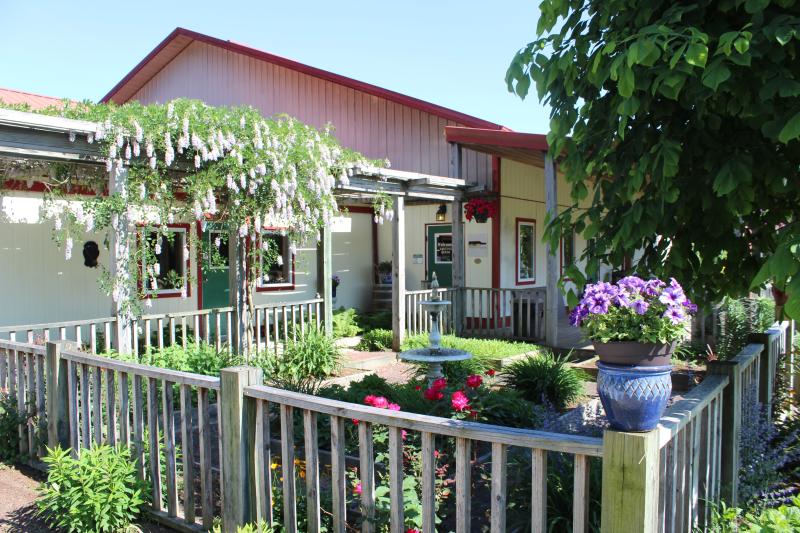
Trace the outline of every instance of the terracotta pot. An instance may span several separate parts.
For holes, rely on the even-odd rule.
[[[608,343],[598,342],[593,343],[596,352],[601,362],[618,365],[657,366],[670,365],[671,356],[676,346],[676,342],[668,344],[658,343],[644,343],[632,341],[613,341]]]

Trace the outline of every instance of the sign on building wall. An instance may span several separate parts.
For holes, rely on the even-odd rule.
[[[435,235],[435,264],[452,264],[452,233],[439,233]]]
[[[488,257],[488,238],[487,234],[474,234],[469,237],[467,244],[467,252],[469,257]]]

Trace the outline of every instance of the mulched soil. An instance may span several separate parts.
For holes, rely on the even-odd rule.
[[[11,466],[0,464],[0,533],[56,533],[56,530],[49,527],[36,514],[37,508],[35,502],[38,495],[37,488],[44,479],[44,474],[30,467],[17,465]],[[137,525],[143,533],[167,533],[172,531],[154,523],[143,522]]]

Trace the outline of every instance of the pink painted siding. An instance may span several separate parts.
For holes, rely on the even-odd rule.
[[[212,105],[234,105],[249,104],[261,109],[266,116],[284,113],[320,128],[330,121],[335,127],[337,136],[344,145],[361,152],[371,158],[389,158],[392,168],[448,176],[448,147],[444,135],[444,127],[458,123],[329,81],[201,42],[195,42],[187,47],[131,97],[145,103],[165,101],[177,97],[187,97],[200,99]],[[470,183],[491,185],[491,157],[466,150],[464,155],[465,177]]]

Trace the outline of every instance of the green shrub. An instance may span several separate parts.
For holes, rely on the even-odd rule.
[[[14,462],[20,458],[19,441],[19,425],[25,422],[24,417],[18,412],[16,399],[7,393],[0,393],[0,462]]]
[[[380,310],[372,312],[357,314],[356,318],[358,326],[364,331],[370,331],[376,329],[384,329],[391,330],[392,326],[392,314],[391,310]]]
[[[306,390],[316,382],[333,374],[341,367],[341,353],[333,339],[326,336],[324,332],[314,327],[309,329],[304,336],[288,343],[282,353],[277,355],[271,353],[260,356],[250,363],[262,368],[264,375],[265,381],[274,385],[295,390]]]
[[[128,449],[122,447],[94,446],[90,449],[83,449],[79,458],[72,458],[69,450],[52,449],[43,460],[48,467],[48,476],[41,489],[41,496],[37,503],[41,515],[53,526],[69,532],[117,532],[129,526],[139,515],[145,501],[144,487],[136,475],[134,462]]]
[[[774,322],[774,300],[767,298],[743,298],[739,299],[725,298],[719,310],[719,317],[718,336],[715,348],[716,355],[721,359],[728,359],[738,354],[747,343],[749,334],[765,332]]]
[[[560,357],[554,355],[550,352],[545,352],[539,355],[531,356],[513,363],[504,370],[503,376],[507,385],[522,394],[526,399],[538,403],[548,403],[558,408],[563,408],[580,397],[584,393],[583,382],[585,378],[584,373],[569,366],[567,356]]]
[[[737,507],[728,507],[724,503],[712,508],[712,524],[705,530],[711,533],[738,533],[779,532],[800,531],[800,496],[794,496],[789,504],[784,504],[774,508],[757,508],[747,511]]]
[[[357,350],[366,351],[389,351],[392,347],[393,333],[391,330],[383,329],[373,329],[363,334],[360,342],[356,347]]]
[[[342,307],[334,311],[333,316],[333,334],[335,338],[339,338],[352,337],[358,335],[361,331],[361,329],[357,323],[357,316],[356,309],[352,308],[346,309]]]

